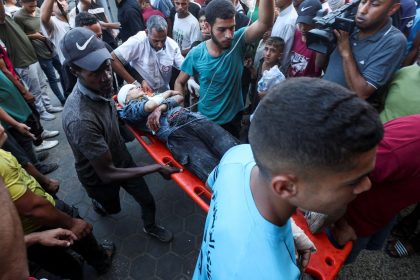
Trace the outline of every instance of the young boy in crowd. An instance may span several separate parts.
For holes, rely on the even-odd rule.
[[[315,62],[316,58],[316,52],[307,48],[306,43],[306,36],[307,32],[314,28],[315,24],[313,20],[317,13],[322,7],[321,3],[317,0],[305,0],[300,5],[297,11],[298,17],[296,21],[298,28],[295,33],[291,54],[290,65],[287,72],[287,77],[320,77],[321,73],[321,69],[317,67]]]
[[[173,91],[167,91],[161,94],[149,96],[143,91],[131,84],[122,87],[118,95],[118,102],[123,107],[119,112],[120,118],[138,128],[144,130],[149,128],[161,141],[165,143],[177,160],[198,176],[201,180],[206,181],[209,174],[218,163],[226,151],[240,142],[232,136],[218,125],[208,120],[202,114],[190,112],[179,105],[183,103],[183,97],[179,92]]]
[[[256,70],[256,81],[259,82],[263,76],[264,72],[269,70],[276,66],[283,72],[283,68],[281,68],[281,64],[283,56],[283,52],[285,44],[284,40],[282,38],[273,36],[275,37],[270,37],[266,40],[265,45],[263,52],[263,58],[260,60],[258,68]],[[263,92],[258,92],[258,100],[263,97],[267,93]]]

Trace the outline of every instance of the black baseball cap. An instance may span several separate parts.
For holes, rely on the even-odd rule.
[[[111,56],[109,52],[106,48],[104,42],[98,38],[94,32],[86,28],[81,27],[77,27],[67,32],[63,39],[61,40],[60,47],[65,59],[64,63],[67,64],[72,63],[83,69],[90,71],[96,71],[107,59],[111,59]]]
[[[303,23],[311,25],[314,24],[313,18],[316,16],[318,11],[322,9],[322,6],[319,0],[304,0],[299,6],[298,10],[297,11],[298,16],[296,22],[297,23]]]

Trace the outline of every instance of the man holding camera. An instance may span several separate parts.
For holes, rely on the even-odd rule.
[[[337,47],[331,54],[324,78],[325,79],[341,84],[356,92],[359,97],[371,100],[373,94],[388,81],[391,76],[399,67],[404,56],[406,47],[406,40],[403,34],[396,28],[392,26],[390,16],[397,12],[400,6],[400,0],[362,0],[359,5],[355,19],[356,27],[354,31],[350,34],[347,32],[339,30],[333,30],[337,40]]]

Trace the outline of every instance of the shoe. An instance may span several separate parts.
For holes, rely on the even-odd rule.
[[[41,135],[42,138],[45,139],[54,137],[58,135],[59,135],[59,131],[53,131],[45,130],[45,128]]]
[[[98,215],[103,216],[107,216],[108,214],[104,207],[97,201],[95,199],[91,199],[92,205],[93,205],[93,209]]]
[[[113,242],[108,240],[105,240],[101,242],[99,246],[102,248],[106,256],[105,260],[99,264],[93,266],[99,275],[106,273],[110,268],[111,266],[113,257],[115,253],[116,248],[114,243]]]
[[[47,152],[41,152],[37,154],[37,158],[39,162],[41,162],[47,159],[49,155],[49,153]]]
[[[35,164],[35,166],[39,171],[41,173],[45,175],[50,173],[58,169],[59,165],[55,163],[50,164],[38,163],[39,164]]]
[[[315,234],[318,233],[325,227],[328,216],[324,214],[310,211],[307,211],[305,214],[305,218],[311,233]]]
[[[50,106],[52,107],[48,107],[47,110],[48,113],[55,113],[63,111],[63,107],[59,106],[59,107]]]
[[[42,111],[44,112],[40,113],[40,119],[47,121],[53,120],[57,117],[53,115],[46,111]]]
[[[49,141],[45,140],[38,146],[35,146],[34,149],[37,152],[39,152],[50,149],[58,145],[59,142],[57,140],[53,140]]]
[[[161,241],[162,242],[169,242],[173,239],[173,235],[171,231],[168,230],[161,226],[155,224],[151,227],[149,229],[143,228],[143,231],[153,237]]]

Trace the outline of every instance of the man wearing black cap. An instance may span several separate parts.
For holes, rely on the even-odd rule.
[[[287,73],[287,77],[319,77],[321,74],[321,69],[317,67],[315,63],[317,53],[307,48],[306,43],[306,36],[307,32],[315,27],[313,19],[316,15],[318,11],[322,9],[322,6],[319,0],[305,0],[300,5],[297,11],[298,15],[296,22],[298,26],[298,28],[295,33],[291,53],[290,66]]]
[[[155,223],[155,202],[142,176],[156,172],[161,173],[165,178],[169,178],[170,174],[179,170],[174,168],[156,164],[137,168],[120,135],[115,104],[111,97],[112,91],[111,56],[104,44],[93,32],[85,28],[78,27],[68,32],[61,42],[61,47],[65,60],[78,80],[76,85],[66,104],[63,114],[63,127],[75,158],[75,166],[79,179],[91,198],[95,211],[102,215],[118,213],[121,209],[118,190],[122,187],[135,198],[142,207],[142,216],[144,223],[143,231],[163,242],[169,242],[172,238],[172,233]]]

